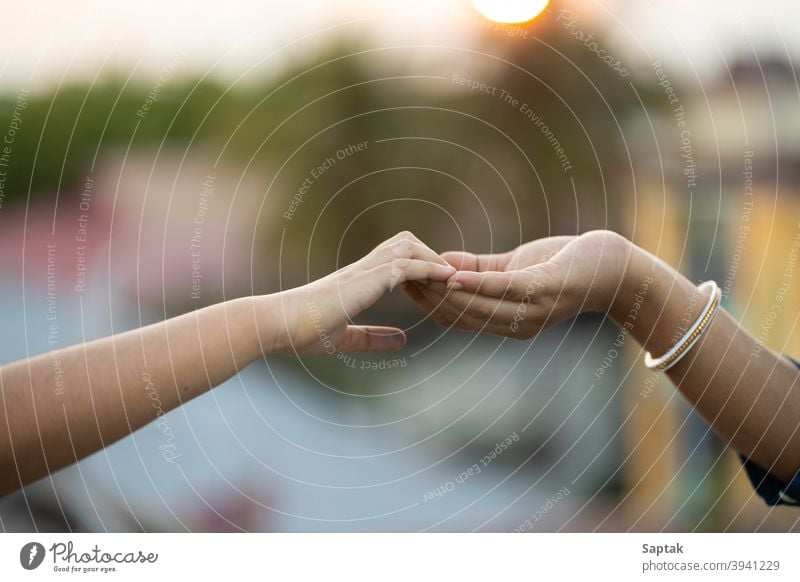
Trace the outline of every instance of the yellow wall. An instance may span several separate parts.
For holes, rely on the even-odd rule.
[[[753,208],[748,220],[742,219],[744,197],[729,198],[722,214],[717,243],[725,248],[725,278],[734,254],[740,225],[746,223],[749,227],[740,261],[734,277],[728,304],[733,313],[754,336],[762,338],[767,346],[800,358],[800,326],[796,323],[800,308],[800,261],[795,267],[790,289],[777,300],[793,238],[800,233],[800,192],[782,190],[778,194],[774,185],[760,184],[754,187]],[[659,386],[646,399],[641,393],[649,372],[638,362],[626,387],[625,414],[637,406],[625,436],[626,454],[632,455],[624,470],[624,481],[629,495],[624,507],[627,521],[638,522],[635,529],[661,529],[684,500],[678,483],[672,481],[678,470],[682,454],[676,435],[685,415],[681,413],[680,397],[669,383],[662,379]],[[669,191],[665,194],[659,182],[640,191],[636,211],[627,213],[631,220],[628,231],[634,233],[634,242],[687,273],[690,261],[680,256],[686,237],[687,213],[682,198]],[[725,474],[720,490],[721,500],[714,513],[715,528],[744,531],[800,529],[796,510],[783,508],[769,509],[755,495],[735,455],[731,452],[723,462]],[[627,358],[641,358],[640,349],[634,344],[629,344]],[[780,304],[781,313],[771,324],[769,315],[776,303]],[[673,521],[671,528],[680,527],[680,522]],[[768,332],[761,331],[764,323],[770,328]]]

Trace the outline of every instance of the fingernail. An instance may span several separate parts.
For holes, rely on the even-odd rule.
[[[453,290],[458,290],[463,289],[463,284],[457,281],[450,281],[447,283],[447,287]]]

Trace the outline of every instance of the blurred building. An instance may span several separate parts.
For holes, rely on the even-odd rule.
[[[800,311],[799,279],[789,262],[789,252],[800,234],[800,103],[794,64],[780,59],[736,62],[701,91],[677,88],[678,100],[667,114],[641,120],[637,151],[647,153],[641,161],[646,170],[628,226],[637,243],[675,266],[697,282],[714,278],[723,289],[723,305],[754,335],[774,350],[798,356],[800,350],[797,315]],[[784,508],[767,508],[754,493],[735,454],[726,448],[663,378],[655,387],[643,366],[636,364],[626,389],[628,409],[636,408],[634,427],[627,435],[630,460],[626,470],[626,488],[630,489],[628,513],[645,529],[672,527],[744,531],[797,529],[796,511]],[[631,348],[629,358],[641,358],[641,350]],[[658,135],[658,149],[651,141]],[[781,311],[774,317],[776,303]],[[675,112],[681,107],[685,117]]]

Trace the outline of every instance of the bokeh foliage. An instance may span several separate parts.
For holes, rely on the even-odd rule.
[[[111,75],[94,84],[74,84],[30,96],[21,131],[17,135],[6,185],[6,206],[33,196],[51,196],[60,188],[64,204],[98,154],[108,148],[153,148],[165,143],[212,151],[224,161],[261,175],[272,227],[259,234],[272,246],[285,234],[284,249],[303,265],[312,257],[309,275],[314,276],[356,256],[395,229],[411,228],[435,245],[502,250],[536,236],[619,226],[620,203],[632,188],[625,125],[653,101],[653,81],[621,76],[573,37],[550,14],[515,33],[487,29],[477,48],[432,47],[388,48],[351,40],[332,44],[326,52],[292,64],[271,77],[235,83],[177,75],[165,83],[145,117],[136,115],[153,86]],[[543,119],[567,154],[572,169],[566,173],[547,138],[521,111],[499,97],[452,83],[453,75],[475,79],[509,93]],[[345,145],[367,141],[370,147],[327,170],[313,185],[291,223],[279,218],[310,171]],[[7,94],[0,102],[0,129],[8,126],[15,96]]]

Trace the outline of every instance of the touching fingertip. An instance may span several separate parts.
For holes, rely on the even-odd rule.
[[[405,333],[400,332],[391,336],[390,337],[393,349],[402,349],[406,344],[407,339]]]

